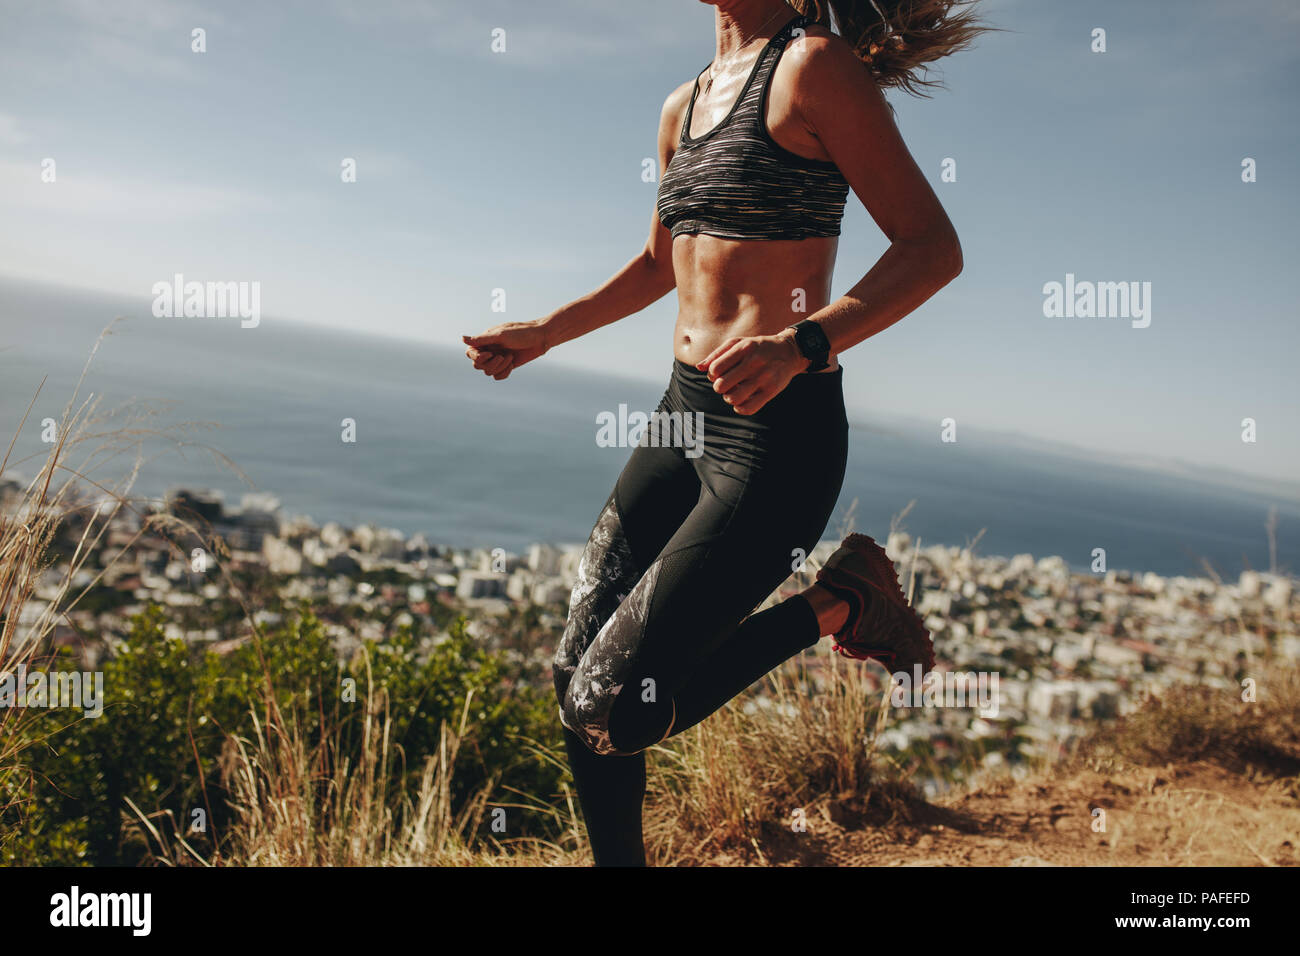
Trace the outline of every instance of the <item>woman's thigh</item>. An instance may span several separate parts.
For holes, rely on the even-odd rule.
[[[567,624],[553,660],[553,677],[557,695],[562,704],[575,668],[603,626],[628,595],[699,499],[700,485],[694,470],[678,449],[643,446],[634,449],[598,517],[580,559],[575,585],[571,594]]]
[[[820,538],[834,506],[844,471],[844,448],[835,442],[802,454],[796,444],[752,468],[698,466],[702,476],[699,498],[585,649],[563,703],[564,723],[600,753],[632,752],[655,742],[667,729],[673,714],[672,697],[698,666],[757,605],[783,582]]]

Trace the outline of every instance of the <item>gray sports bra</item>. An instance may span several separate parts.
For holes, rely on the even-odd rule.
[[[656,207],[661,221],[674,238],[681,234],[702,233],[732,239],[799,239],[818,236],[838,236],[849,185],[834,163],[801,157],[777,145],[766,128],[765,115],[772,74],[794,30],[813,21],[800,15],[785,25],[763,48],[731,112],[716,127],[697,139],[688,133],[699,88],[698,76],[685,117],[678,147],[659,184]]]

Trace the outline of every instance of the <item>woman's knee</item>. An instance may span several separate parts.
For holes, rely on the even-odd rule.
[[[675,717],[675,708],[671,697],[661,699],[654,694],[645,692],[647,681],[631,684],[630,692],[627,688],[611,705],[607,724],[611,743],[619,750],[625,752],[639,752],[664,740],[670,730]]]
[[[586,746],[595,753],[604,755],[620,753],[612,743],[609,733],[609,718],[617,688],[604,688],[586,679],[581,673],[574,673],[566,683],[565,691],[560,694],[560,716],[562,724],[581,739]]]

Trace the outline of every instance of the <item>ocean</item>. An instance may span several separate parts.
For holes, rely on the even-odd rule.
[[[665,389],[673,360],[665,342],[662,382],[623,379],[565,367],[560,349],[497,384],[471,369],[457,342],[438,345],[334,331],[263,317],[258,328],[242,329],[237,319],[155,319],[149,302],[8,280],[0,282],[0,428],[14,429],[43,376],[48,378],[9,468],[30,476],[42,454],[41,420],[59,417],[100,329],[114,316],[127,316],[100,346],[82,391],[99,395],[102,410],[144,402],[156,411],[152,426],[175,429],[192,422],[185,446],[153,440],[135,492],[154,496],[176,486],[220,489],[232,505],[250,489],[279,497],[285,513],[352,526],[364,523],[422,533],[435,545],[521,549],[534,542],[582,543],[630,450],[597,445],[597,415],[620,407],[651,412]],[[1231,580],[1246,567],[1268,570],[1270,559],[1265,523],[1271,507],[1277,509],[1277,565],[1284,570],[1300,566],[1300,502],[1283,491],[1216,484],[1199,477],[1140,468],[964,431],[960,443],[942,444],[935,424],[876,421],[852,409],[849,473],[826,537],[836,536],[855,501],[853,529],[884,537],[897,514],[915,501],[901,526],[922,543],[966,544],[982,533],[976,553],[1060,555],[1076,569],[1088,569],[1094,548],[1105,548],[1108,568],[1202,575],[1205,562]],[[229,457],[248,478],[244,481],[203,446]],[[354,420],[356,442],[343,442],[344,419]],[[102,480],[122,470],[120,459],[95,473]]]

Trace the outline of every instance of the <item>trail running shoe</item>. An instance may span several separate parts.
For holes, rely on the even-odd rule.
[[[842,656],[863,660],[876,660],[892,673],[903,671],[911,675],[915,664],[921,664],[922,676],[935,666],[933,643],[920,617],[908,603],[899,583],[895,567],[883,548],[868,535],[850,534],[816,574],[817,581],[849,604],[849,615],[845,626],[834,635],[833,649]]]

